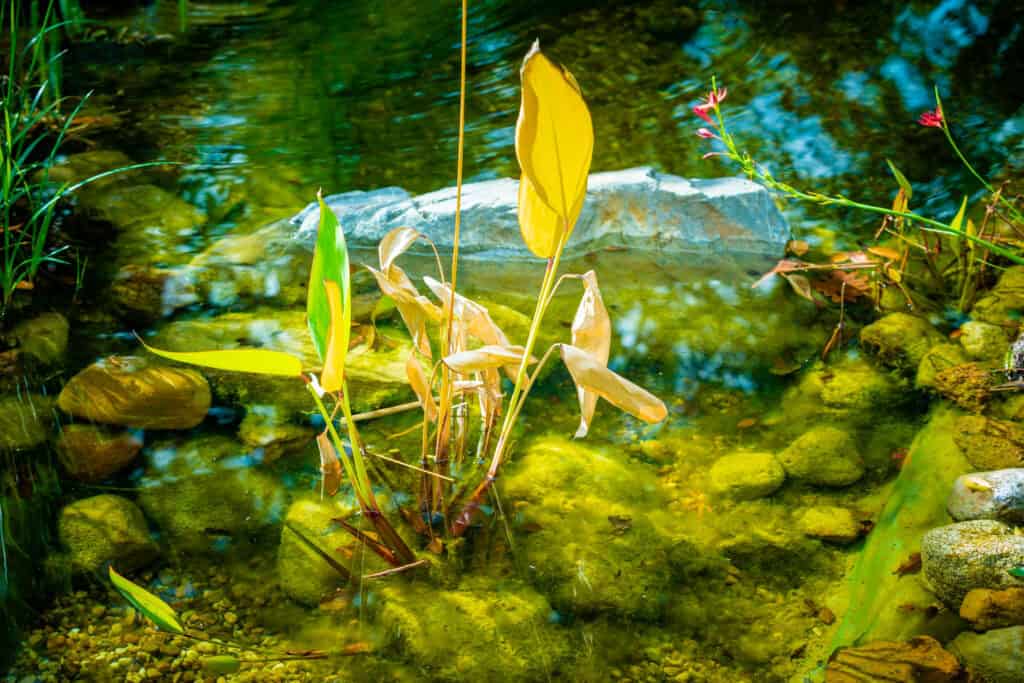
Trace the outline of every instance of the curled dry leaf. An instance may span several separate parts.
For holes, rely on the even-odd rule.
[[[561,344],[560,349],[561,357],[577,386],[581,386],[603,398],[619,408],[648,423],[658,423],[667,417],[667,408],[660,399],[599,363],[587,353],[571,345]]]
[[[521,70],[522,92],[521,106],[516,127],[515,147],[522,174],[520,185],[520,227],[526,245],[539,258],[553,257],[565,229],[571,233],[584,203],[594,141],[594,134],[590,114],[579,87],[571,73],[541,54],[539,42],[535,42],[524,59]]]
[[[334,496],[340,488],[341,482],[341,465],[338,454],[326,430],[315,437],[320,457],[320,468],[323,478],[323,489],[327,496]]]
[[[437,407],[434,401],[429,380],[418,358],[415,349],[410,354],[406,364],[406,372],[408,380],[424,412],[425,419],[429,422],[433,422],[437,415]]]
[[[804,256],[810,249],[809,244],[803,240],[790,240],[786,245],[786,251],[798,257]]]
[[[595,272],[591,270],[583,275],[584,291],[574,318],[571,329],[573,346],[592,356],[596,362],[606,366],[610,355],[611,337],[611,321],[603,301]],[[578,385],[577,390],[581,413],[581,422],[575,436],[580,439],[586,436],[596,408],[598,395]]]
[[[454,301],[453,314],[457,323],[456,328],[461,332],[473,337],[486,345],[508,347],[512,346],[506,335],[492,319],[486,307],[456,292]],[[425,283],[442,303],[443,310],[447,310],[450,302],[451,292],[450,285],[441,283],[429,276],[424,278]],[[518,369],[518,365],[509,365],[504,368],[507,375],[513,380]]]
[[[777,274],[783,274],[792,272],[805,270],[814,264],[797,259],[782,259],[770,270],[765,273],[755,282],[751,286],[755,288],[761,285],[771,277]]]
[[[486,345],[476,349],[461,351],[450,355],[444,358],[444,363],[455,372],[462,374],[468,374],[497,368],[508,365],[518,366],[522,361],[524,350],[522,346],[508,346]],[[532,357],[529,362],[537,362]]]
[[[805,275],[794,273],[788,274],[780,274],[790,285],[793,290],[801,297],[813,302],[814,300],[810,281]]]
[[[439,321],[442,315],[440,309],[425,297],[419,294],[412,282],[400,267],[392,264],[387,274],[368,266],[366,267],[374,276],[382,293],[393,301],[417,349],[426,357],[432,357],[426,325],[428,320]]]
[[[398,227],[388,232],[378,245],[378,251],[380,268],[383,273],[388,274],[392,263],[400,256],[421,236],[419,232],[409,227]]]

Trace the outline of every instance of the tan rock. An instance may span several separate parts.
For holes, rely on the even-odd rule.
[[[103,480],[132,462],[137,455],[142,445],[141,441],[125,431],[115,432],[97,426],[84,424],[71,424],[63,429],[56,445],[59,457],[64,467],[71,476],[81,481],[92,482]]]
[[[1011,587],[1002,590],[974,589],[968,593],[960,607],[960,616],[971,623],[976,630],[983,631],[1009,626],[1024,625],[1024,587]]]
[[[874,683],[880,681],[896,683],[943,683],[956,680],[960,673],[960,666],[957,658],[943,648],[937,640],[927,636],[920,636],[906,642],[878,641],[859,647],[842,649],[833,656],[826,670],[826,683]]]

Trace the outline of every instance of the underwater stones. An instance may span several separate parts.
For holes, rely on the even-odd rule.
[[[1024,587],[1012,587],[1001,590],[973,589],[967,594],[960,607],[960,617],[971,623],[974,630],[983,631],[1010,626],[1024,625]]]
[[[0,398],[0,450],[22,450],[31,448],[42,443],[47,439],[52,418],[53,402],[51,398],[35,395],[25,394],[18,397],[8,397]]]
[[[120,233],[115,241],[119,262],[144,264],[179,263],[188,259],[187,250],[182,249],[197,228],[206,222],[206,216],[202,211],[168,191],[154,185],[118,185],[82,195],[81,203],[88,213],[114,226]]]
[[[1016,467],[1024,463],[1024,429],[1015,423],[976,415],[969,415],[958,418],[954,424],[953,438],[972,466],[980,470],[996,470]]]
[[[158,365],[145,358],[130,356],[110,356],[87,367],[69,380],[58,397],[58,406],[65,412],[80,418],[105,423],[145,429],[189,429],[199,424],[205,417],[211,405],[210,387],[205,378],[196,370]]]
[[[17,325],[13,331],[13,335],[17,341],[19,350],[23,356],[30,356],[41,365],[53,365],[62,359],[68,346],[69,324],[66,318],[62,314],[55,313],[45,313]]]
[[[246,414],[239,426],[238,435],[239,440],[251,449],[262,452],[262,462],[271,462],[287,454],[301,450],[311,445],[315,436],[315,431],[309,427],[288,423],[274,406],[257,405],[247,407]]]
[[[978,362],[972,362],[953,366],[939,371],[934,378],[934,388],[936,392],[965,410],[973,412],[980,412],[990,397],[993,384],[993,374]]]
[[[312,606],[319,604],[322,599],[347,583],[346,578],[333,568],[313,549],[294,532],[295,528],[310,541],[317,544],[325,554],[341,559],[336,550],[352,542],[352,536],[332,519],[346,516],[352,511],[332,499],[321,501],[306,499],[293,502],[286,511],[277,553],[277,574],[278,582],[285,594],[297,602]]]
[[[58,522],[58,530],[61,541],[69,550],[72,566],[76,571],[95,572],[104,568],[107,563],[113,563],[119,571],[130,571],[144,566],[156,558],[159,552],[158,546],[151,538],[141,510],[131,500],[115,495],[104,494],[79,500],[66,506],[61,510]]]
[[[463,580],[457,588],[443,589],[420,582],[382,582],[379,594],[381,605],[375,618],[424,678],[436,681],[521,681],[558,680],[558,665],[571,654],[568,631],[552,622],[552,607],[543,596],[520,581],[475,577]]]
[[[838,363],[827,366],[820,364],[806,372],[797,386],[791,389],[783,403],[785,414],[800,413],[817,414],[824,413],[834,420],[862,424],[876,421],[879,414],[884,414],[906,402],[911,394],[908,382],[898,375],[881,371],[865,360],[845,358]]]
[[[111,285],[111,297],[120,310],[132,317],[149,321],[168,315],[177,309],[198,302],[194,279],[183,276],[174,270],[128,264],[119,269]]]
[[[610,612],[635,618],[657,619],[670,595],[671,570],[667,557],[672,541],[660,533],[650,516],[664,507],[653,471],[624,461],[622,452],[602,449],[553,435],[532,441],[509,467],[505,476],[503,496],[516,511],[515,527],[523,530],[516,548],[531,568],[530,581],[547,596],[556,609],[583,614]]]
[[[980,519],[992,519],[1014,524],[1024,524],[1024,467],[984,472],[977,472],[960,476],[955,482],[947,503],[947,510],[952,518],[957,521]]]
[[[952,367],[967,363],[969,359],[965,350],[959,345],[947,342],[935,345],[926,352],[918,366],[915,382],[915,386],[923,389],[927,388],[934,389],[936,385],[936,378],[939,373]]]
[[[964,632],[957,636],[948,646],[950,651],[959,658],[971,675],[971,680],[983,681],[987,683],[1018,683],[1024,679],[1024,625],[992,630],[981,633]]]
[[[829,426],[820,426],[811,429],[791,443],[778,457],[789,476],[807,483],[833,487],[847,486],[859,480],[864,474],[864,465],[855,441],[845,430]]]
[[[715,491],[740,500],[749,500],[764,497],[772,494],[782,486],[786,477],[785,470],[772,453],[740,452],[722,457],[713,464],[710,471],[711,484]]]
[[[802,533],[809,537],[828,542],[839,544],[848,544],[854,542],[861,535],[862,529],[861,523],[849,509],[835,506],[815,506],[804,511],[798,518],[798,525]]]
[[[64,426],[57,441],[56,448],[62,464],[70,476],[81,481],[94,482],[107,478],[132,462],[135,458],[142,446],[141,440],[126,431],[111,431],[97,426],[85,424],[72,424]]]
[[[951,683],[959,679],[960,667],[957,658],[945,650],[937,640],[928,636],[918,636],[906,642],[876,641],[857,647],[842,648],[829,660],[825,676],[826,683],[871,683],[877,681],[887,681],[891,683]]]
[[[884,364],[907,373],[916,371],[928,350],[933,346],[944,341],[942,336],[927,320],[905,313],[889,313],[862,329],[860,337],[862,346],[871,352]]]
[[[952,607],[958,607],[968,592],[976,588],[1000,589],[1020,585],[1008,570],[1024,564],[1024,536],[1014,534],[1011,527],[995,520],[974,520],[949,525],[930,530],[924,535],[921,547],[922,567],[925,578],[938,597]]]
[[[1019,321],[1024,308],[1024,266],[1014,266],[1005,270],[994,287],[977,301],[971,311],[971,318],[996,325],[1005,326],[1015,326]]]
[[[767,192],[757,184],[738,178],[690,180],[642,167],[590,175],[585,204],[565,251],[568,258],[611,247],[677,253],[721,254],[728,252],[779,255],[789,237],[789,228]],[[455,208],[455,187],[413,197],[399,188],[387,188],[371,192],[349,192],[324,199],[346,227],[346,237],[351,247],[374,247],[394,227],[409,226],[427,235],[443,252],[452,249],[451,227]],[[518,181],[509,178],[465,184],[462,189],[463,232],[460,236],[460,252],[470,259],[525,259],[529,257],[520,235],[518,220]],[[312,246],[320,213],[314,202],[292,220],[298,227],[297,238]]]
[[[1002,361],[1010,345],[1010,341],[1004,328],[999,326],[980,321],[968,321],[961,326],[959,341],[966,353],[974,359],[984,361]]]

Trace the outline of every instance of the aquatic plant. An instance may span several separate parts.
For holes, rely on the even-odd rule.
[[[595,272],[559,274],[559,263],[584,202],[594,138],[589,111],[572,73],[548,59],[535,42],[522,64],[522,104],[517,125],[515,148],[522,171],[519,194],[519,223],[526,247],[547,264],[524,345],[513,344],[483,306],[457,292],[459,213],[457,209],[450,281],[438,259],[438,278],[423,278],[440,305],[423,296],[395,260],[424,236],[409,227],[396,228],[379,243],[377,267],[367,266],[385,296],[395,305],[413,342],[405,369],[423,414],[420,465],[387,459],[421,474],[416,511],[403,514],[431,551],[443,552],[444,539],[465,535],[509,455],[513,430],[527,398],[547,361],[557,352],[576,385],[582,415],[577,437],[587,435],[599,397],[649,423],[659,422],[668,415],[664,402],[607,368],[612,328]],[[373,535],[341,519],[335,521],[400,572],[424,565],[385,515],[375,493],[369,459],[379,457],[365,450],[352,411],[345,369],[352,325],[349,262],[344,231],[330,207],[318,195],[319,211],[306,219],[320,221],[306,296],[309,331],[322,364],[319,373],[304,374],[301,360],[285,353],[256,349],[192,352],[149,350],[168,359],[212,368],[294,377],[306,382],[310,395],[327,428],[317,439],[325,496],[338,492],[343,474]],[[559,286],[566,281],[581,281],[584,291],[573,323],[570,342],[552,344],[537,361],[533,356],[548,308]],[[464,129],[466,27],[464,13],[460,127]],[[435,357],[427,325],[438,327],[441,352]],[[348,439],[341,438],[333,417],[340,410]],[[502,371],[514,384],[506,402],[501,378]],[[456,198],[461,207],[461,143]],[[476,458],[467,457],[474,432]]]
[[[941,129],[956,156],[989,195],[982,225],[978,226],[966,215],[968,200],[965,196],[956,214],[947,222],[910,210],[913,194],[912,185],[892,161],[887,163],[898,187],[891,206],[876,205],[796,187],[778,179],[741,147],[728,129],[721,106],[728,93],[713,82],[711,91],[702,102],[693,108],[693,113],[715,129],[701,127],[695,132],[698,137],[718,142],[721,149],[706,153],[703,158],[722,157],[738,164],[744,174],[787,197],[826,206],[844,207],[882,215],[884,220],[875,235],[876,241],[884,236],[896,240],[897,249],[878,244],[859,251],[834,255],[829,263],[811,263],[799,259],[807,250],[807,243],[795,242],[791,251],[796,258],[784,258],[766,276],[778,274],[786,279],[798,294],[813,301],[812,289],[836,301],[850,301],[867,294],[878,302],[883,286],[895,286],[901,290],[909,304],[913,305],[912,296],[903,283],[911,256],[921,256],[925,267],[940,285],[951,271],[958,276],[960,289],[959,308],[964,311],[969,307],[980,277],[991,258],[998,257],[1017,264],[1024,264],[1020,237],[1024,224],[1024,213],[1006,195],[1004,187],[995,187],[975,170],[956,144],[937,89],[935,110],[923,113],[917,121],[922,126]],[[994,218],[999,218],[1015,231],[1012,236],[999,235]],[[940,268],[939,257],[945,250],[957,256],[945,265],[945,272]]]

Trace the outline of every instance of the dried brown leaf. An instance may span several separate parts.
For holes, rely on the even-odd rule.
[[[600,364],[606,366],[610,355],[611,337],[611,321],[601,295],[596,274],[592,269],[583,275],[584,291],[572,324],[572,345],[589,354]],[[598,395],[578,385],[577,390],[581,413],[581,421],[575,437],[582,438],[586,436],[596,408]]]
[[[460,374],[466,375],[476,372],[482,372],[489,369],[496,369],[508,365],[518,366],[522,361],[524,350],[522,346],[509,346],[487,345],[476,349],[461,351],[450,355],[444,358],[443,362],[454,371]],[[532,357],[529,362],[536,362]]]
[[[411,387],[416,395],[424,412],[425,419],[429,422],[433,422],[437,415],[437,407],[434,401],[429,380],[417,356],[417,352],[412,350],[406,364],[406,374]]]
[[[560,349],[561,357],[577,386],[581,386],[603,398],[619,408],[648,423],[659,422],[667,417],[667,408],[661,400],[641,387],[627,380],[596,361],[591,355],[571,345],[561,344]]]
[[[392,263],[400,256],[421,236],[419,232],[409,227],[398,227],[388,232],[378,245],[378,250],[380,269],[383,273],[388,274]]]

